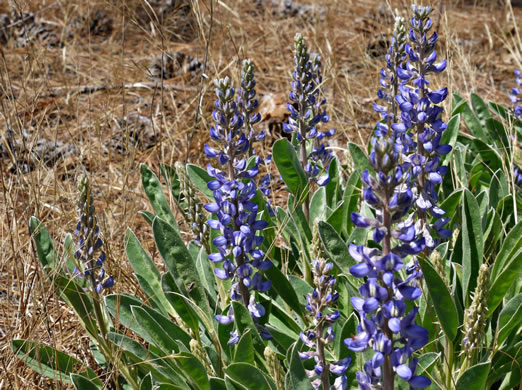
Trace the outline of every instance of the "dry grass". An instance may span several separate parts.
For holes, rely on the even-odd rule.
[[[60,387],[28,369],[13,356],[8,344],[11,339],[24,338],[41,341],[74,355],[87,364],[93,364],[86,347],[88,342],[73,315],[47,285],[30,240],[27,223],[30,216],[35,215],[44,222],[58,244],[75,227],[76,177],[84,170],[91,175],[108,255],[107,266],[117,281],[114,290],[139,293],[123,249],[124,230],[131,227],[157,260],[158,256],[152,244],[151,230],[136,212],[149,208],[140,184],[138,165],[143,162],[157,171],[160,162],[171,164],[188,156],[190,162],[205,164],[201,151],[207,138],[213,94],[211,80],[228,74],[236,81],[239,77],[241,59],[254,59],[259,94],[287,94],[290,80],[293,35],[298,31],[303,33],[311,48],[321,52],[326,67],[325,82],[332,125],[337,129],[336,146],[343,148],[348,140],[359,143],[365,142],[376,119],[371,107],[378,84],[378,72],[385,59],[366,55],[369,44],[378,43],[380,31],[389,32],[393,25],[381,1],[316,0],[326,11],[322,17],[311,20],[272,17],[269,9],[256,9],[251,0],[213,0],[213,13],[210,12],[210,0],[193,0],[194,26],[191,38],[185,41],[171,37],[183,19],[159,23],[143,0],[105,1],[13,0],[11,4],[22,10],[37,12],[39,17],[55,27],[64,43],[63,48],[49,48],[39,42],[17,49],[10,43],[0,48],[0,134],[4,143],[9,139],[30,151],[41,137],[71,145],[75,152],[51,162],[39,161],[30,153],[0,158],[0,388],[29,389]],[[476,1],[445,2],[440,22],[441,49],[438,56],[448,58],[448,70],[436,82],[466,96],[472,91],[479,92],[484,98],[507,104],[509,90],[514,83],[513,70],[521,65],[521,45],[515,21],[522,21],[522,9],[495,5],[484,8]],[[200,76],[179,74],[154,88],[123,88],[119,86],[146,81],[146,70],[150,56],[167,51],[181,51],[204,60],[210,25],[213,29],[208,44],[208,79],[203,79],[201,107],[196,127],[195,116],[200,94]],[[66,34],[67,26],[80,15],[87,15],[94,9],[103,9],[113,21],[113,31],[108,34]],[[139,114],[152,123],[146,144],[133,146],[130,128],[121,118]],[[407,12],[408,1],[393,1],[401,13]],[[106,86],[98,91],[84,88]],[[2,2],[0,12],[9,10]],[[152,20],[145,22],[144,11]]]

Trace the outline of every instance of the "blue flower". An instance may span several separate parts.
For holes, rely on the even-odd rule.
[[[301,164],[310,179],[314,180],[317,184],[322,186],[327,184],[329,180],[327,170],[333,155],[327,144],[320,142],[326,138],[331,137],[335,132],[334,128],[323,132],[320,128],[320,124],[329,122],[329,118],[324,107],[326,100],[323,96],[321,62],[321,57],[316,53],[309,54],[308,49],[301,34],[296,34],[294,41],[295,55],[294,60],[295,68],[292,74],[292,90],[289,95],[290,103],[286,104],[290,114],[287,123],[283,123],[283,131],[290,133],[295,133],[299,144]],[[307,140],[310,144],[311,151],[307,151]]]
[[[265,292],[271,288],[271,281],[264,280],[261,272],[270,268],[273,264],[265,258],[263,251],[259,248],[263,241],[263,235],[257,234],[267,226],[267,222],[257,219],[258,205],[252,201],[257,192],[255,179],[259,172],[259,158],[255,158],[252,163],[247,162],[248,150],[255,137],[245,135],[245,131],[252,132],[252,125],[260,119],[255,112],[256,106],[252,63],[247,61],[244,65],[242,87],[237,103],[234,99],[235,93],[228,78],[215,81],[217,98],[213,115],[215,126],[210,129],[210,137],[220,145],[216,148],[205,145],[205,152],[208,157],[217,159],[220,165],[225,166],[223,171],[208,164],[207,171],[212,180],[208,184],[208,188],[213,191],[214,202],[206,204],[204,208],[215,216],[207,221],[211,229],[218,231],[218,235],[212,241],[217,251],[208,255],[209,260],[215,263],[223,263],[222,268],[215,268],[215,274],[219,279],[232,281],[229,292],[232,299],[241,301],[255,320],[265,315],[265,308],[255,301],[254,291]],[[233,322],[233,311],[225,315],[215,316],[218,321],[224,324]],[[236,341],[235,333],[230,342]]]
[[[522,104],[518,104],[522,102],[522,97],[520,97],[521,93],[522,83],[522,76],[520,70],[516,69],[514,73],[515,73],[516,79],[516,85],[518,86],[513,87],[510,95],[510,99],[511,101],[514,105],[514,109],[515,115],[517,119],[522,121]]]
[[[351,363],[351,357],[347,357],[337,362],[329,363],[326,358],[325,351],[326,344],[331,344],[335,339],[335,333],[333,330],[333,325],[340,317],[340,312],[331,308],[339,300],[339,294],[334,290],[336,282],[335,278],[331,273],[333,270],[333,264],[320,257],[312,262],[312,268],[314,284],[314,289],[312,293],[307,294],[306,298],[307,304],[305,308],[313,318],[313,327],[305,332],[300,332],[300,338],[308,349],[310,350],[298,353],[302,360],[314,359],[316,363],[314,370],[307,370],[308,375],[314,388],[318,388],[322,385],[322,389],[330,389],[329,374],[330,372],[338,376],[333,384],[332,388],[337,389],[345,389],[347,385],[346,371]],[[314,235],[317,236],[317,227],[314,227]],[[318,253],[320,249],[315,248]]]
[[[78,213],[79,219],[74,233],[78,238],[77,250],[75,251],[74,256],[83,268],[83,273],[77,268],[74,269],[75,276],[87,279],[93,290],[99,293],[104,289],[111,288],[114,284],[114,279],[111,275],[106,275],[103,265],[106,259],[106,253],[102,250],[103,242],[101,237],[96,215],[89,181],[86,176],[82,176],[79,180],[78,185],[79,190]]]

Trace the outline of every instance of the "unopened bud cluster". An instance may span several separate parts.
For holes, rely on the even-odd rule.
[[[489,268],[487,264],[483,264],[480,269],[476,288],[474,294],[472,304],[465,310],[464,329],[464,337],[462,343],[464,350],[468,357],[471,358],[477,348],[479,348],[485,327],[488,310],[487,304],[489,288]]]
[[[206,246],[208,244],[209,236],[209,231],[207,223],[206,225],[207,217],[203,209],[203,205],[197,196],[196,191],[188,177],[186,170],[183,164],[179,163],[176,166],[176,173],[179,179],[180,187],[180,191],[184,198],[187,209],[183,210],[186,220],[194,234],[195,240],[198,244]]]

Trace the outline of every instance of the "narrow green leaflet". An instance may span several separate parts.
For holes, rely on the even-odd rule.
[[[331,160],[328,170],[329,176],[329,181],[325,187],[326,193],[326,204],[331,208],[335,208],[339,199],[340,188],[339,167],[339,163],[337,157],[336,157]]]
[[[498,274],[495,279],[491,278],[491,285],[488,300],[488,315],[491,315],[500,303],[510,288],[517,279],[521,277],[522,269],[522,247],[519,247],[519,249],[512,258],[507,261],[504,267]]]
[[[178,232],[169,224],[159,218],[155,218],[153,225],[154,238],[159,251],[169,271],[179,288],[181,293],[187,297],[192,299],[205,313],[212,313],[203,286],[196,268],[196,261],[191,256]]]
[[[43,223],[40,222],[37,218],[33,216],[30,220],[29,225],[30,232],[34,241],[36,245],[37,253],[44,270],[49,271],[49,268],[53,268],[57,266],[58,262],[58,259],[53,247],[53,243],[51,238]]]
[[[304,192],[307,188],[308,182],[305,171],[303,169],[300,163],[294,148],[286,138],[283,138],[278,140],[274,143],[272,151],[273,159],[284,182],[292,194],[300,201],[304,199],[306,195]]]
[[[472,106],[478,120],[483,128],[487,127],[486,126],[487,120],[491,118],[491,115],[487,106],[480,96],[472,92],[471,96],[471,100]]]
[[[457,334],[457,330],[459,323],[457,309],[449,291],[442,279],[428,261],[421,261],[420,263],[428,289],[429,293],[442,328],[447,337],[451,340],[454,340]]]
[[[479,269],[482,263],[483,251],[483,241],[480,209],[476,199],[470,191],[466,190],[464,192],[462,208],[462,264],[463,268],[462,287],[464,300],[468,303],[471,299],[470,294],[475,288]]]
[[[99,385],[98,385],[92,380],[85,377],[84,376],[73,373],[71,373],[70,376],[71,381],[73,385],[76,390],[100,390],[103,388],[103,384]]]
[[[313,388],[307,375],[305,371],[301,360],[298,354],[298,346],[303,344],[302,343],[296,342],[290,349],[287,357],[289,361],[289,368],[285,378],[286,385],[286,389],[313,390]]]
[[[187,164],[187,173],[195,187],[209,200],[213,200],[213,192],[209,189],[207,185],[210,181],[214,180],[207,172],[207,171],[203,169],[198,166],[191,164]]]
[[[310,225],[313,226],[314,221],[319,220],[324,220],[326,215],[326,204],[327,206],[326,197],[326,191],[324,187],[320,187],[313,195],[311,199],[310,206]]]
[[[501,346],[504,341],[508,338],[513,329],[518,328],[522,320],[522,294],[518,294],[506,303],[499,315],[498,319],[497,330],[498,334],[497,341],[497,346]]]
[[[348,147],[352,157],[355,166],[360,175],[365,169],[372,173],[373,169],[369,162],[368,158],[365,152],[357,145],[355,143],[349,142]]]
[[[274,266],[263,272],[267,278],[267,279],[272,281],[272,289],[274,289],[285,303],[291,308],[302,318],[305,316],[305,313],[302,305],[299,301],[298,297],[294,288],[290,282],[278,267]]]
[[[239,363],[244,362],[242,363],[247,363],[254,364],[254,351],[251,332],[248,328],[241,336],[239,341],[235,348],[234,362]]]
[[[236,326],[238,331],[241,335],[248,329],[252,336],[253,344],[257,352],[262,356],[263,356],[265,346],[257,330],[255,325],[249,312],[241,303],[232,300],[232,304]]]
[[[329,257],[334,263],[340,272],[348,273],[350,267],[356,264],[356,263],[349,254],[347,246],[341,237],[329,223],[322,221],[319,224],[319,232],[321,240]]]
[[[31,341],[18,339],[20,340],[12,340],[10,344],[12,349],[17,357],[22,360],[32,369],[40,374],[52,379],[62,381],[67,383],[71,383],[70,373],[80,374],[90,379],[95,385],[102,386],[101,382],[97,377],[93,370],[87,367],[80,361],[72,357],[49,346]]]
[[[142,330],[141,336],[152,343],[167,355],[179,352],[179,348],[175,341],[178,340],[177,336],[184,332],[179,329],[175,330],[177,333],[168,332],[145,310],[137,306],[132,306],[130,308],[135,320],[140,326]],[[176,326],[170,320],[173,326]],[[146,337],[144,333],[148,335]]]
[[[269,382],[266,377],[258,368],[251,364],[247,363],[233,363],[225,369],[226,374],[233,380],[244,386],[248,389],[263,390],[275,390],[275,386],[270,386]]]
[[[142,184],[147,197],[149,200],[156,214],[161,218],[169,223],[174,228],[179,231],[179,227],[165,196],[160,182],[156,175],[144,164],[140,164],[140,169],[142,180]]]
[[[460,128],[460,113],[452,116],[447,125],[447,129],[442,133],[441,141],[441,145],[444,144],[450,145],[453,149],[456,143],[457,138]],[[443,161],[447,161],[451,158],[451,153],[449,153],[443,157]]]
[[[201,362],[192,353],[184,352],[175,356],[176,361],[185,373],[197,386],[197,390],[210,390],[210,384],[207,371]]]
[[[135,272],[140,285],[150,300],[154,302],[156,308],[166,314],[175,315],[175,312],[165,296],[161,287],[161,276],[153,261],[141,245],[138,239],[130,229],[127,229],[125,240],[126,245],[125,246],[127,256]]]
[[[485,389],[487,379],[491,364],[491,362],[483,362],[485,363],[480,363],[467,369],[458,380],[456,386],[457,390]]]

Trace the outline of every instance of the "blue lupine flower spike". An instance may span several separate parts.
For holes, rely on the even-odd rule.
[[[254,155],[253,143],[256,141],[261,141],[265,136],[264,130],[257,134],[256,134],[253,126],[261,120],[261,116],[257,110],[259,105],[258,101],[256,98],[254,67],[252,60],[247,59],[243,61],[241,76],[241,87],[238,93],[238,103],[240,111],[244,119],[245,133],[249,141],[248,157]]]
[[[320,131],[320,124],[329,122],[329,118],[324,107],[326,100],[324,96],[322,85],[322,69],[321,57],[316,53],[309,54],[302,34],[296,34],[294,41],[295,51],[294,62],[295,68],[292,74],[292,90],[289,95],[290,103],[286,104],[289,114],[288,122],[283,124],[283,131],[290,133],[295,133],[299,146],[299,153],[301,165],[311,180],[322,186],[327,184],[329,180],[327,170],[333,155],[326,144],[321,141],[333,135],[335,131],[331,129],[326,131]],[[305,215],[309,214],[307,210],[308,205],[305,201],[304,208]],[[311,140],[308,149],[307,140]]]
[[[340,316],[340,312],[334,309],[335,305],[339,298],[339,294],[335,290],[336,280],[332,273],[334,264],[326,261],[319,237],[317,224],[314,224],[313,239],[312,245],[315,259],[312,263],[314,290],[306,296],[307,304],[305,308],[313,318],[313,327],[305,332],[301,332],[300,338],[309,350],[298,354],[302,360],[314,359],[316,363],[313,370],[305,370],[314,388],[342,390],[346,389],[348,384],[346,372],[353,359],[349,356],[337,362],[328,363],[326,356],[326,348],[334,342],[336,336],[332,326]],[[330,372],[337,376],[333,385],[330,388]]]
[[[106,258],[105,252],[102,249],[103,242],[101,238],[94,207],[90,184],[87,176],[81,176],[78,181],[79,196],[78,207],[78,212],[79,220],[75,232],[74,232],[78,239],[77,249],[74,256],[78,261],[83,270],[75,269],[75,274],[79,277],[86,278],[91,286],[93,292],[98,293],[105,289],[114,286],[114,280],[112,276],[106,275],[103,265]]]
[[[396,376],[409,384],[412,389],[428,387],[431,383],[428,378],[416,375],[417,360],[412,354],[428,342],[428,331],[415,323],[418,308],[414,303],[421,295],[419,284],[422,276],[415,256],[426,248],[426,238],[418,231],[413,214],[408,215],[415,202],[416,177],[419,173],[412,169],[407,155],[415,146],[414,137],[408,135],[409,124],[404,123],[405,111],[404,103],[392,86],[395,81],[401,95],[407,90],[405,72],[413,72],[411,65],[403,69],[403,56],[400,52],[402,44],[407,53],[407,47],[404,43],[404,29],[402,20],[398,19],[394,31],[397,41],[393,42],[387,61],[387,71],[381,71],[381,90],[378,94],[388,106],[376,109],[385,121],[378,126],[372,141],[372,148],[369,159],[375,175],[366,170],[362,174],[364,200],[375,212],[375,218],[366,217],[357,213],[351,215],[352,222],[359,227],[372,229],[374,245],[370,247],[350,244],[349,253],[357,263],[349,269],[352,275],[365,281],[359,289],[360,297],[351,297],[351,303],[361,317],[356,336],[344,340],[345,345],[354,352],[362,352],[372,349],[373,355],[355,376],[362,390],[375,389],[394,390]],[[401,119],[394,114],[393,98],[402,110]],[[411,255],[411,262],[405,265],[405,259]],[[425,10],[420,10],[421,15],[430,14]]]
[[[265,292],[269,290],[272,283],[264,278],[261,272],[271,267],[272,263],[266,259],[263,251],[259,248],[263,241],[263,236],[256,234],[267,226],[267,222],[257,219],[258,207],[252,200],[256,194],[257,188],[254,180],[259,171],[257,158],[253,166],[248,167],[245,157],[249,147],[249,141],[245,134],[244,119],[234,98],[235,91],[230,85],[230,78],[215,81],[217,98],[213,115],[215,126],[210,129],[210,137],[220,144],[217,150],[205,144],[205,152],[208,157],[216,157],[225,168],[224,172],[208,164],[207,171],[214,180],[208,182],[208,188],[213,191],[214,202],[204,205],[206,210],[215,215],[216,219],[208,219],[208,225],[220,234],[212,240],[217,251],[208,255],[210,261],[223,264],[222,268],[215,268],[215,275],[222,280],[232,280],[230,295],[232,299],[241,301],[249,311],[255,321],[265,314],[265,308],[255,300],[254,291]],[[231,310],[227,316],[216,316],[218,321],[225,324],[233,321],[233,313]],[[239,340],[236,333],[232,333],[231,344]],[[266,331],[260,327],[260,334],[268,337]]]
[[[399,73],[401,78],[412,85],[403,84],[399,88],[401,93],[395,97],[402,112],[401,117],[402,123],[395,126],[403,131],[412,130],[412,139],[416,142],[410,142],[410,138],[406,137],[401,144],[403,151],[407,155],[404,160],[409,164],[409,168],[412,173],[411,179],[417,182],[415,203],[418,223],[417,230],[425,239],[427,255],[443,240],[450,236],[452,232],[444,227],[449,220],[444,216],[445,212],[437,206],[438,198],[437,189],[449,167],[441,165],[442,157],[451,151],[452,147],[441,143],[442,135],[448,125],[442,121],[443,108],[441,104],[446,98],[448,94],[447,88],[442,88],[435,90],[429,88],[430,82],[427,78],[428,74],[442,72],[446,66],[446,61],[436,62],[437,56],[435,48],[438,38],[436,31],[430,34],[432,22],[429,16],[433,10],[429,7],[412,6],[414,15],[410,21],[409,43],[404,47],[408,57],[405,69]],[[430,217],[434,218],[430,225]]]

